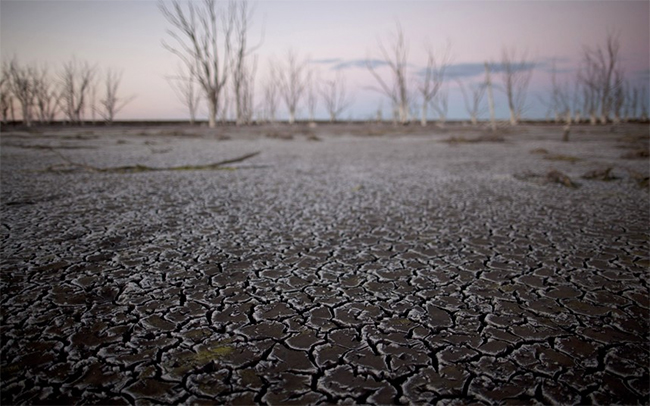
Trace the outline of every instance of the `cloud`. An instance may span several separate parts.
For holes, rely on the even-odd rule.
[[[341,61],[341,59],[339,58],[331,58],[327,59],[322,59],[310,60],[310,63],[319,64],[331,64],[336,63]]]
[[[357,59],[351,60],[341,62],[332,67],[333,70],[339,70],[353,68],[367,68],[368,63],[374,68],[388,65],[388,63],[382,60],[376,59]]]
[[[458,63],[448,65],[445,72],[445,76],[446,80],[455,80],[465,78],[469,78],[485,74],[485,62],[471,62],[469,63]],[[527,71],[533,69],[546,69],[549,64],[545,61],[541,61],[539,62],[528,62],[521,65],[517,64],[513,67],[515,71]],[[495,62],[489,64],[491,73],[500,73],[504,71],[504,69],[501,63],[493,63]],[[419,76],[424,76],[426,72],[426,68],[423,67],[418,69],[416,74]]]
[[[352,59],[331,58],[327,59],[312,60],[311,63],[329,65],[329,69],[334,70],[339,70],[355,68],[359,68],[366,69],[368,62],[374,68],[388,66],[388,62],[378,59]],[[464,78],[468,78],[483,75],[485,71],[484,62],[470,62],[468,63],[458,63],[448,65],[445,74],[446,80],[454,80]],[[529,62],[522,64],[515,64],[514,71],[525,71],[533,69],[537,70],[550,71],[552,64],[552,60],[542,60],[535,62]],[[424,67],[408,64],[410,70],[418,76],[422,76],[426,73]],[[490,65],[492,73],[500,73],[504,70],[501,64],[492,62]],[[561,68],[555,68],[558,73],[565,72],[569,72],[569,70]]]

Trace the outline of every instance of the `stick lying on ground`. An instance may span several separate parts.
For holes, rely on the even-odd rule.
[[[260,154],[260,151],[251,153],[238,157],[204,165],[189,165],[169,167],[153,167],[142,165],[136,165],[104,168],[100,168],[85,164],[73,162],[56,150],[50,149],[62,158],[67,164],[63,166],[59,165],[50,166],[44,171],[65,172],[71,172],[77,169],[83,169],[91,172],[114,173],[132,173],[137,172],[160,171],[189,170],[213,170],[228,169],[225,165],[241,162]]]

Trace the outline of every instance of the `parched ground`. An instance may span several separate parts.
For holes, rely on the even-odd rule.
[[[1,340],[1,404],[367,404],[466,403],[649,404],[649,270],[650,228],[648,124],[611,127],[574,126],[569,143],[562,142],[562,126],[527,126],[500,130],[498,136],[458,125],[444,129],[371,125],[269,126],[217,129],[178,127],[51,128],[22,132],[4,128],[0,136]]]

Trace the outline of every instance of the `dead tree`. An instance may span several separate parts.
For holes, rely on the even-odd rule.
[[[272,123],[276,122],[276,116],[279,103],[279,91],[276,77],[276,73],[272,66],[271,72],[269,77],[266,81],[263,88],[263,114],[266,120]]]
[[[35,104],[38,114],[38,118],[41,123],[51,123],[54,119],[60,107],[60,93],[56,85],[56,84],[50,76],[47,66],[44,66],[37,70],[34,79],[34,92]]]
[[[584,48],[582,61],[585,73],[582,79],[585,84],[591,88],[592,96],[598,96],[599,114],[599,119],[602,124],[607,123],[613,111],[614,96],[620,81],[617,78],[623,75],[619,68],[620,60],[619,54],[620,46],[618,35],[611,32],[607,35],[605,46],[593,48],[587,47]]]
[[[490,118],[491,128],[493,132],[496,132],[497,127],[496,124],[494,102],[491,77],[491,71],[489,63],[485,61],[484,67],[485,65],[485,70],[486,76],[485,85],[487,90],[489,111],[490,111]]]
[[[66,63],[60,73],[61,83],[61,96],[62,110],[70,123],[81,124],[84,117],[84,113],[92,84],[96,74],[96,67],[92,66],[86,62],[80,63],[74,57],[70,62]]]
[[[559,83],[557,77],[556,61],[553,59],[551,70],[551,97],[550,102],[555,122],[559,123],[562,115],[565,115],[567,110],[570,110],[568,91],[566,83]]]
[[[116,71],[112,69],[108,69],[104,80],[105,90],[104,98],[100,100],[100,105],[103,107],[98,111],[101,117],[105,120],[106,124],[111,124],[114,120],[116,114],[135,98],[135,96],[133,96],[122,98],[118,96],[118,90],[122,77],[123,71]]]
[[[253,122],[254,111],[255,77],[257,69],[257,58],[256,56],[252,58],[252,63],[248,67],[248,63],[242,67],[242,77],[243,79],[240,84],[239,95],[236,95],[238,105],[239,123],[250,124]]]
[[[408,46],[406,43],[401,25],[397,22],[395,32],[388,47],[378,38],[378,44],[381,61],[389,66],[391,73],[391,80],[389,85],[376,70],[376,66],[368,57],[365,64],[378,83],[379,87],[373,87],[372,89],[382,93],[390,99],[396,108],[400,124],[407,124],[409,121],[409,114],[408,114],[410,99],[407,76],[408,56]]]
[[[306,62],[299,60],[297,55],[293,50],[289,50],[286,55],[286,59],[284,64],[276,64],[276,74],[279,85],[279,93],[284,101],[289,113],[289,125],[295,122],[297,107],[305,93],[307,86],[308,75]]]
[[[582,64],[578,72],[578,81],[582,90],[582,109],[584,113],[588,115],[591,125],[596,125],[598,120],[598,113],[600,101],[600,97],[599,94],[601,90],[598,85],[597,71],[594,65],[590,64],[586,65]]]
[[[312,69],[308,72],[307,87],[307,105],[309,113],[309,119],[310,123],[314,123],[315,117],[315,111],[318,101],[319,84],[319,80],[316,72]]]
[[[325,81],[320,91],[320,92],[330,117],[330,122],[334,122],[337,121],[339,116],[353,103],[354,99],[352,95],[347,94],[346,83],[345,78],[340,70],[338,70],[333,80]]]
[[[189,121],[190,125],[194,125],[196,118],[196,116],[201,99],[201,94],[196,86],[194,70],[193,68],[188,72],[185,71],[183,65],[179,65],[175,76],[166,77],[170,86],[181,103],[188,108],[190,120]]]
[[[448,109],[448,91],[445,89],[440,89],[437,93],[435,97],[432,102],[432,107],[436,112],[438,116],[438,125],[441,129],[445,127]]]
[[[261,46],[263,39],[263,35],[258,44],[249,48],[248,39],[248,35],[255,9],[247,0],[240,1],[231,1],[229,6],[230,14],[234,16],[233,20],[234,24],[234,33],[232,60],[232,72],[233,90],[235,102],[235,116],[236,124],[240,125],[250,121],[252,116],[250,103],[252,95],[250,91],[255,85],[250,82],[254,77],[254,73],[256,69],[256,60],[251,65],[248,61],[250,55]]]
[[[11,92],[20,103],[23,123],[27,126],[31,126],[32,122],[32,112],[35,96],[35,83],[36,71],[34,67],[21,65],[15,57],[9,63],[8,69],[9,85]]]
[[[477,125],[479,117],[485,112],[485,107],[483,104],[483,99],[485,95],[486,87],[485,83],[481,83],[473,85],[465,86],[461,81],[457,81],[459,85],[462,94],[465,107],[468,114],[469,114],[472,125]]]
[[[649,117],[648,90],[647,86],[643,86],[639,92],[639,109],[640,107],[639,117],[641,121],[647,121]]]
[[[12,96],[10,88],[10,83],[9,66],[5,63],[2,67],[0,74],[0,112],[2,123],[6,125],[8,121],[9,115],[10,107],[12,103]]]
[[[227,82],[232,61],[232,34],[236,18],[234,11],[238,8],[231,3],[226,12],[217,8],[217,2],[213,0],[204,0],[201,5],[191,2],[181,2],[177,0],[173,0],[170,6],[161,1],[158,6],[163,15],[172,28],[167,30],[167,34],[172,38],[174,45],[163,41],[163,47],[178,57],[185,66],[188,72],[194,72],[196,82],[200,85],[209,110],[208,119],[210,128],[215,127],[222,99],[222,94]]]
[[[429,105],[437,96],[441,88],[445,78],[445,71],[450,62],[450,44],[448,43],[444,52],[437,56],[430,44],[426,46],[427,61],[421,82],[419,84],[418,89],[422,97],[421,116],[421,126],[427,126],[427,114]]]
[[[527,89],[532,76],[534,65],[527,59],[526,52],[523,52],[518,59],[516,50],[509,50],[504,48],[502,54],[501,67],[502,79],[510,113],[510,125],[517,125],[527,107],[526,105]]]

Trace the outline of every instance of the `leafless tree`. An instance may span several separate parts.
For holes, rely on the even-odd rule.
[[[436,112],[438,116],[438,123],[439,127],[444,128],[446,121],[448,109],[448,93],[447,89],[441,89],[437,93],[435,97],[432,101],[432,107]]]
[[[183,65],[179,65],[176,72],[176,75],[167,77],[167,81],[179,100],[188,108],[190,117],[189,121],[192,126],[195,122],[196,116],[201,99],[201,94],[196,87],[195,79],[195,75],[193,72],[193,68],[188,72],[185,71]]]
[[[582,96],[582,111],[589,116],[589,120],[592,125],[597,124],[598,118],[598,112],[601,98],[600,97],[600,92],[601,90],[598,85],[597,71],[593,64],[582,64],[578,72],[578,82],[579,80]]]
[[[100,105],[103,107],[97,111],[107,124],[111,124],[114,120],[116,114],[135,98],[135,96],[131,96],[124,98],[118,96],[118,91],[121,81],[123,72],[114,70],[109,68],[106,72],[104,80],[105,91],[104,98],[100,100]]]
[[[254,109],[255,79],[257,68],[257,57],[253,57],[251,63],[242,66],[241,80],[239,89],[236,95],[237,104],[238,108],[237,113],[239,116],[236,121],[240,124],[251,124],[253,120]]]
[[[319,80],[317,72],[313,69],[309,69],[307,76],[307,92],[306,96],[307,100],[307,105],[309,113],[309,120],[312,124],[315,119],[315,111],[318,101],[319,84]]]
[[[33,66],[25,65],[21,65],[15,57],[9,62],[8,69],[9,87],[12,93],[21,105],[22,119],[24,125],[31,126],[32,122],[32,112],[35,96],[35,79],[37,75],[36,70]]]
[[[612,32],[608,32],[605,45],[601,47],[592,48],[588,47],[584,48],[582,61],[584,72],[581,79],[585,85],[590,88],[591,97],[597,96],[597,103],[599,107],[599,121],[604,124],[607,123],[613,111],[614,96],[617,90],[617,86],[621,84],[620,79],[622,72],[619,67],[620,63],[620,58],[619,54],[620,46],[618,35]],[[597,104],[592,100],[592,105]]]
[[[284,101],[289,113],[289,123],[292,124],[295,122],[297,108],[300,101],[304,95],[307,88],[308,78],[307,65],[304,60],[299,60],[298,56],[293,50],[289,50],[286,55],[284,63],[275,64],[276,74],[279,84],[279,91],[281,96]]]
[[[169,51],[178,57],[186,67],[188,72],[193,72],[203,92],[208,105],[209,113],[209,127],[215,127],[220,106],[222,93],[226,85],[232,60],[232,34],[236,18],[235,13],[237,8],[232,2],[226,11],[217,8],[217,2],[213,0],[205,0],[199,5],[193,2],[181,2],[177,0],[173,0],[168,7],[162,0],[159,4],[159,8],[172,28],[167,30],[168,35],[172,38],[174,45],[163,41],[163,46]]]
[[[644,86],[639,90],[639,118],[643,121],[647,121],[649,116],[648,111],[648,88]]]
[[[35,71],[34,84],[34,91],[35,103],[38,114],[38,118],[41,123],[51,123],[54,119],[60,107],[60,92],[55,81],[51,78],[47,66],[43,66]]]
[[[60,73],[61,83],[61,101],[64,114],[71,123],[82,123],[84,116],[84,112],[91,87],[96,75],[96,67],[91,65],[87,62],[80,63],[75,57],[70,62],[66,63]]]
[[[618,69],[615,71],[614,86],[611,99],[611,107],[613,118],[613,124],[618,124],[622,121],[623,110],[625,106],[627,88],[622,69]]]
[[[10,106],[12,102],[12,96],[10,88],[10,81],[9,66],[6,62],[2,67],[0,71],[0,111],[1,119],[3,124],[7,124],[9,116]]]
[[[436,98],[445,80],[445,71],[451,60],[450,53],[451,46],[448,42],[446,49],[437,56],[431,44],[427,44],[425,48],[427,60],[422,79],[418,85],[418,90],[422,96],[421,117],[421,126],[427,126],[427,116],[429,104]]]
[[[236,124],[239,125],[249,121],[252,114],[250,103],[252,95],[250,91],[255,85],[249,81],[254,78],[254,74],[257,65],[255,60],[251,65],[248,61],[250,55],[261,46],[263,39],[263,35],[258,44],[249,48],[248,39],[248,33],[252,23],[255,7],[250,5],[247,0],[241,0],[239,1],[231,1],[229,5],[229,13],[233,16],[234,28],[234,35],[232,59],[232,70],[233,90],[235,101]]]
[[[342,113],[345,110],[350,107],[354,100],[352,95],[347,94],[346,83],[343,73],[340,70],[336,72],[334,79],[324,82],[324,83],[321,89],[321,94],[330,117],[330,122],[335,122]]]
[[[523,52],[518,57],[515,49],[509,50],[504,48],[502,52],[501,69],[503,83],[508,103],[510,114],[510,125],[517,125],[527,107],[526,102],[527,92],[528,86],[532,76],[534,65],[527,58],[527,53]]]
[[[491,75],[491,71],[490,64],[487,62],[484,63],[486,77],[485,81],[485,85],[487,90],[489,111],[490,111],[490,116],[491,128],[494,133],[497,129],[496,124],[495,113],[493,93],[492,86]]]
[[[265,119],[273,123],[276,119],[276,116],[279,103],[279,92],[275,69],[272,68],[269,78],[266,81],[263,88],[263,114]]]
[[[97,104],[97,90],[98,84],[96,80],[92,82],[89,93],[90,105],[91,117],[91,121],[92,125],[96,125],[96,118],[98,110],[99,110]]]
[[[570,109],[569,104],[570,103],[569,94],[566,83],[559,83],[557,76],[556,60],[553,60],[551,64],[551,88],[550,107],[553,113],[554,120],[557,124],[561,119],[561,115],[566,114],[566,111]]]
[[[397,22],[395,32],[388,47],[378,38],[378,44],[381,61],[389,66],[391,73],[391,80],[390,84],[385,81],[380,74],[376,71],[376,67],[371,59],[367,57],[366,66],[376,80],[379,86],[371,88],[388,97],[396,108],[400,123],[406,125],[409,121],[409,116],[408,112],[410,100],[407,75],[408,57],[408,46],[405,39],[401,25]]]
[[[485,112],[485,107],[482,102],[486,92],[486,87],[485,83],[480,83],[478,84],[465,86],[461,81],[457,81],[462,94],[464,103],[466,110],[470,117],[471,123],[477,126],[479,117]]]

